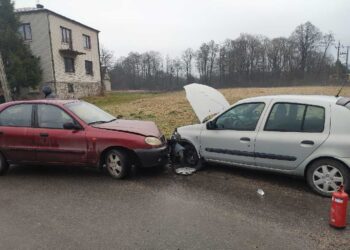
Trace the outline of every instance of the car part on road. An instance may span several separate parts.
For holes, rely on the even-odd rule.
[[[257,192],[258,195],[263,196],[265,195],[265,193],[262,189],[258,189]]]
[[[6,160],[2,154],[0,152],[0,175],[2,175],[6,174],[9,168],[9,166],[7,162],[6,161]]]
[[[306,177],[309,185],[312,189],[323,196],[331,197],[333,192],[337,191],[340,186],[344,185],[346,190],[348,190],[350,177],[349,171],[341,162],[331,159],[321,159],[311,164],[307,171]]]
[[[330,214],[330,225],[336,228],[345,228],[347,223],[347,218],[346,220],[347,214],[347,206],[349,197],[347,193],[345,191],[344,193],[344,188],[342,184],[336,193],[335,191],[332,196],[332,202]]]
[[[106,160],[106,168],[111,177],[112,177],[116,179],[121,179],[127,176],[129,172],[131,166],[128,159],[127,158],[127,154],[126,154],[120,150],[115,149],[111,149],[106,155],[105,162]]]
[[[185,176],[190,175],[192,174],[197,171],[196,170],[195,168],[187,167],[179,167],[181,168],[176,168],[175,171],[176,174],[183,175],[187,175]]]

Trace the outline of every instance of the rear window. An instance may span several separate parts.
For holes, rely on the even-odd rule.
[[[324,128],[325,118],[325,109],[322,107],[302,104],[284,103],[276,103],[273,107],[270,113],[269,117],[265,126],[266,131],[293,132],[309,132],[313,133],[318,132],[323,132]]]
[[[32,117],[32,105],[28,104],[20,104],[18,105],[10,106],[0,113],[0,126],[21,127],[31,127]]]

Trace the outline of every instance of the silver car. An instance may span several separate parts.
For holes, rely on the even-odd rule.
[[[305,178],[312,189],[321,195],[330,196],[341,184],[349,189],[350,175],[350,98],[327,96],[293,95],[266,96],[244,99],[230,106],[221,93],[210,87],[198,84],[185,85],[187,97],[201,123],[177,128],[171,137],[185,147],[185,160],[187,164],[196,165],[200,162],[217,163],[271,171],[300,176]],[[206,120],[208,116],[214,116],[210,119]]]

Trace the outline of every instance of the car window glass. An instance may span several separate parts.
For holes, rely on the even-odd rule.
[[[349,103],[347,104],[346,104],[345,108],[346,106],[349,110],[350,108],[350,103]]]
[[[50,128],[63,129],[63,124],[69,122],[74,123],[74,121],[66,112],[59,108],[52,105],[38,105],[38,126],[42,128]]]
[[[315,106],[308,106],[306,111],[305,118],[303,126],[303,132],[321,132],[324,130],[325,116],[325,112],[324,108]]]
[[[76,115],[85,122],[89,124],[98,121],[103,121],[107,122],[115,119],[115,117],[100,109],[94,105],[93,105],[89,103],[80,101],[81,102],[75,102],[66,104],[65,106]]]
[[[19,105],[15,105],[7,108],[3,111],[1,112],[0,117],[0,126],[4,126],[25,127],[31,127],[32,117],[32,105],[28,104],[21,104]]]
[[[217,129],[230,130],[237,130],[254,131],[256,127],[261,114],[264,109],[265,105],[264,103],[248,103],[246,104],[242,104],[234,107],[230,110],[226,112],[222,115],[216,120],[216,125]]]
[[[302,127],[303,118],[306,106],[307,105],[300,104],[278,103],[273,106],[271,111],[267,122],[264,130],[272,131],[295,132],[301,131]]]

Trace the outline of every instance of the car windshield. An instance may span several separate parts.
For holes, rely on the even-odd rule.
[[[68,104],[64,105],[81,119],[88,124],[91,125],[91,124],[104,123],[110,122],[116,120],[116,118],[110,114],[91,104],[86,102],[81,101],[81,102],[68,103]]]

